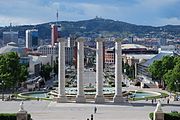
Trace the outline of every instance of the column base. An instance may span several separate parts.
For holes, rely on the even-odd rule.
[[[56,101],[58,103],[66,103],[67,101],[67,97],[65,96],[59,96],[55,98],[54,97],[54,101]]]
[[[86,99],[84,95],[77,95],[76,98],[76,103],[85,103],[86,101]]]
[[[96,95],[95,98],[95,103],[104,103],[105,101],[105,99],[103,95],[102,96],[98,95]]]
[[[117,95],[116,94],[113,98],[114,103],[124,103],[124,100],[122,96]]]

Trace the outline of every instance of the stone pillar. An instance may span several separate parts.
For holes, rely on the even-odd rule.
[[[19,120],[28,120],[28,118],[27,111],[25,111],[23,106],[23,102],[21,102],[20,107],[20,109],[17,113],[16,119]]]
[[[58,87],[58,96],[57,101],[58,103],[67,102],[67,98],[65,94],[65,39],[60,38],[59,40],[58,38],[59,42],[59,55],[58,62],[59,60],[58,71],[58,82],[59,80]]]
[[[135,79],[137,76],[137,64],[139,64],[135,62]]]
[[[154,110],[153,120],[164,120],[164,114],[162,110],[160,101],[158,101],[155,111]]]
[[[96,90],[95,103],[104,103],[105,101],[103,94],[103,38],[97,38],[96,41]]]
[[[115,94],[113,99],[114,103],[119,103],[123,102],[122,89],[122,56],[121,43],[122,39],[119,38],[115,40]]]
[[[77,49],[77,92],[76,101],[77,103],[81,103],[86,102],[86,100],[84,94],[84,82],[83,84],[84,76],[83,78],[84,72],[84,38],[78,38],[77,41],[78,46]]]

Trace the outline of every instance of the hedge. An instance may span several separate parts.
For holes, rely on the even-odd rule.
[[[164,120],[180,120],[180,113],[173,112],[171,113],[165,113],[164,116]],[[151,120],[153,120],[153,113],[150,113],[149,116]]]
[[[0,120],[16,120],[16,113],[0,113]],[[30,113],[29,115],[28,113],[28,120],[32,120],[31,117]]]

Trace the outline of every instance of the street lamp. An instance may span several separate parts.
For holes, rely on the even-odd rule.
[[[175,86],[176,90],[174,91],[178,92],[179,90],[179,83],[177,79],[175,82]]]
[[[4,101],[4,81],[2,80],[0,84],[2,88],[2,101]]]
[[[126,87],[128,87],[127,82],[128,82],[126,78],[126,69],[124,69],[124,82],[126,83]]]

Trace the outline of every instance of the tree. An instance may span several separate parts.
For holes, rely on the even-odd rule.
[[[27,80],[28,74],[28,70],[26,66],[25,65],[21,65],[21,69],[20,67],[21,71],[19,77],[19,82],[23,82]]]
[[[124,73],[124,69],[126,69],[126,73],[125,74],[130,78],[134,78],[135,74],[134,76],[135,72],[134,74],[135,70],[135,66],[133,65],[131,66],[127,63],[122,63],[123,71]]]
[[[20,59],[17,53],[15,52],[11,52],[1,55],[0,56],[0,80],[4,82],[4,87],[9,88],[13,88],[14,91],[14,89],[18,84],[19,86],[19,83],[26,80],[28,74],[27,69],[27,67],[22,67],[22,66],[19,61]]]
[[[48,64],[44,65],[42,65],[41,68],[41,72],[40,73],[41,77],[42,77],[46,80],[50,79],[50,74],[52,71],[52,67]]]
[[[171,91],[179,91],[180,83],[179,85],[180,81],[180,57],[178,56],[174,57],[170,56],[166,56],[164,57],[160,60],[154,61],[152,65],[150,65],[149,70],[149,71],[156,80],[159,80],[165,82],[165,85],[167,85],[167,88]]]
[[[170,70],[173,69],[175,64],[174,61],[173,63],[174,57],[172,56],[164,56],[162,59],[162,70],[163,74],[167,73],[169,69]]]
[[[166,84],[167,84],[168,89],[171,91],[180,91],[180,62],[179,64],[175,64],[177,65],[172,69],[174,70],[170,70],[163,76],[163,80],[164,79]]]
[[[156,80],[159,80],[160,84],[164,73],[163,69],[162,62],[161,60],[156,60],[158,61],[154,61],[153,64],[150,65],[148,69],[149,71]]]

